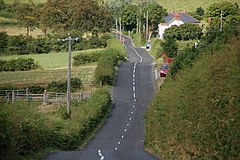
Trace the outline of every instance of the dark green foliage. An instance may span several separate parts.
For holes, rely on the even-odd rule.
[[[8,52],[12,54],[30,54],[27,51],[27,45],[28,41],[27,37],[23,36],[24,35],[21,35],[17,36],[10,36],[8,40]]]
[[[175,56],[177,53],[178,47],[177,42],[175,38],[166,38],[165,40],[160,43],[160,44],[162,48],[164,53],[166,53],[167,56],[171,58]]]
[[[239,105],[240,99],[239,94],[240,82],[239,75],[240,77],[239,44],[239,37],[228,33],[228,40],[223,37],[221,44],[219,37],[213,41],[210,45],[205,46],[197,51],[190,49],[185,50],[184,53],[177,55],[170,71],[171,73],[176,73],[174,80],[170,76],[166,78],[163,85],[151,104],[145,119],[146,123],[146,140],[145,145],[151,152],[155,154],[161,159],[169,160],[176,159],[238,159],[240,151],[240,138],[239,134],[240,130],[240,110]]]
[[[0,32],[0,53],[3,52],[5,52],[7,48],[8,38],[8,34],[7,36],[6,32]]]
[[[85,144],[86,142],[96,130],[103,122],[109,114],[112,106],[111,97],[107,89],[100,89],[93,93],[92,97],[86,102],[72,105],[72,117],[70,120],[60,119],[61,113],[64,113],[63,108],[58,112],[48,114],[37,111],[34,103],[25,103],[5,104],[1,106],[0,115],[0,124],[1,128],[0,133],[0,148],[1,146],[0,155],[1,159],[22,159],[27,157],[31,153],[41,152],[47,148],[52,148],[52,150],[72,150],[77,149]],[[48,115],[55,115],[55,119],[49,119]]]
[[[199,54],[199,51],[194,49],[186,48],[183,52],[177,55],[174,59],[174,61],[171,66],[170,73],[171,77],[174,78],[179,70],[181,70],[192,65],[195,60]]]
[[[44,87],[35,85],[30,85],[32,86],[28,86],[29,93],[36,94],[43,94],[45,89]]]
[[[189,23],[184,23],[186,24],[183,24],[179,26],[173,26],[165,30],[163,35],[165,39],[166,38],[176,38],[178,40],[187,40],[200,39],[202,35],[203,35],[202,30],[198,25]]]
[[[126,6],[125,6],[121,12],[121,21],[123,26],[126,30],[127,31],[132,31],[135,27],[136,29],[137,22],[137,18],[139,14],[139,8],[135,5],[128,5]]]
[[[66,93],[67,89],[67,81],[63,82],[59,82],[53,81],[47,85],[47,90],[51,92],[55,92]],[[82,87],[82,83],[80,79],[76,77],[72,77],[74,78],[71,78],[71,91],[74,92],[79,91]]]
[[[86,53],[88,52],[84,53],[81,53],[73,57],[74,60],[73,63],[74,66],[79,66],[79,65],[91,63],[96,62],[100,59],[99,58],[104,51],[95,51],[97,52]]]
[[[27,71],[35,69],[38,67],[35,63],[33,59],[31,58],[26,59],[22,58],[18,58],[20,59],[14,59],[6,61],[5,60],[1,60],[0,67],[0,71]]]
[[[97,67],[95,71],[95,77],[96,83],[100,84],[101,85],[113,85],[115,81],[115,76],[116,68],[115,68],[120,60],[124,59],[123,58],[121,54],[118,50],[114,49],[107,49],[104,54],[102,54],[98,62]]]
[[[203,16],[205,12],[203,8],[202,7],[198,7],[196,10],[196,14],[200,16]]]

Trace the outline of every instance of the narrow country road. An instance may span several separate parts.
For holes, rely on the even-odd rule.
[[[117,80],[116,85],[113,89],[113,101],[115,105],[109,118],[105,124],[92,139],[86,147],[86,148],[81,151],[61,152],[51,153],[44,158],[44,160],[156,160],[158,159],[144,150],[144,113],[149,103],[153,96],[154,86],[152,59],[147,53],[145,49],[133,47],[129,38],[125,36],[125,44],[128,55],[128,61],[122,63],[119,67],[117,74]]]

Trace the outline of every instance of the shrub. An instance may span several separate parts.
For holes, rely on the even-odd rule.
[[[1,59],[0,67],[0,71],[27,71],[35,69],[38,67],[34,62],[35,61],[31,58],[26,59],[22,58],[18,58],[20,59],[14,59],[6,61],[2,60]]]
[[[7,48],[8,38],[8,36],[6,32],[0,32],[0,52],[5,52]]]
[[[96,62],[98,61],[101,54],[103,54],[103,51],[95,51],[90,53],[86,52],[87,53],[81,53],[73,57],[74,60],[73,63],[74,66],[78,66],[83,64],[87,64],[91,63]]]
[[[66,93],[67,89],[67,81],[63,82],[59,82],[53,81],[47,85],[47,90],[51,92],[55,92]],[[72,77],[74,78],[71,78],[71,91],[77,91],[81,89],[82,87],[82,83],[80,79],[76,77]]]
[[[97,69],[96,67],[95,73],[95,77],[96,83],[100,84],[101,85],[113,85],[115,81],[115,76],[116,68],[115,68],[120,60],[124,59],[123,58],[120,52],[120,51],[113,49],[107,49],[104,54],[102,54],[98,62]]]

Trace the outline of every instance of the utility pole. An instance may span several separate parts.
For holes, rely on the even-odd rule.
[[[118,31],[118,21],[116,17],[116,24],[115,22],[116,27],[116,31]],[[118,34],[116,34],[116,40],[118,38]]]
[[[120,29],[119,28],[120,32],[120,42],[122,38],[122,34],[121,27],[122,29],[121,24],[121,18],[120,16],[119,21],[120,27],[119,25]]]
[[[142,4],[141,3],[140,10],[140,16],[139,20],[140,18],[139,23],[139,33],[141,33],[141,21],[142,11],[141,6],[142,8]]]
[[[146,21],[146,42],[148,42],[148,12],[147,10]]]
[[[67,42],[69,43],[68,48],[68,74],[67,89],[67,116],[70,117],[71,113],[70,105],[71,101],[71,51],[72,41],[74,41],[79,42],[79,38],[78,37],[76,38],[72,38],[70,34],[67,35],[70,37],[62,39],[58,39],[58,41]]]
[[[220,20],[220,30],[222,33],[222,11],[221,9]]]

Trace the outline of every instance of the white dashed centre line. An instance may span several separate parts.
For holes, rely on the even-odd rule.
[[[139,62],[135,62],[133,68],[134,66],[133,73],[133,84],[132,82],[133,86],[133,92],[134,102],[135,102],[137,101],[136,96],[136,92],[135,94],[136,90],[135,81],[136,71],[137,63]],[[136,50],[136,49],[131,46],[130,46],[134,51],[140,59],[140,63],[142,63],[143,58],[142,58]],[[101,149],[100,151],[99,149],[100,152],[98,152],[99,154],[100,157],[101,155],[101,160],[105,159],[104,158],[104,157],[101,153]],[[119,141],[116,143],[119,145],[122,143]],[[134,111],[132,111],[131,110],[130,115],[134,113]],[[130,122],[132,119],[131,117],[128,118]],[[130,123],[125,124],[128,126],[126,127],[130,126]],[[125,133],[127,130],[127,128],[125,128],[124,131]],[[123,139],[124,137],[124,133],[121,137]],[[116,147],[113,149],[118,150],[118,148]],[[134,108],[135,108],[135,105],[131,106]]]

